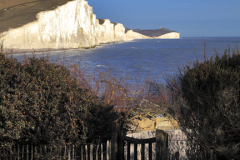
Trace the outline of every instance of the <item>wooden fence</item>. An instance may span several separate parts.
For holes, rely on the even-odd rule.
[[[140,143],[141,149],[141,160],[143,160],[146,158],[150,160],[153,159],[152,154],[152,144],[156,142],[156,159],[162,160],[163,156],[164,148],[167,148],[167,143],[165,143],[167,139],[167,134],[163,131],[157,130],[156,138],[144,139],[138,139],[132,138],[122,135],[118,124],[113,122],[112,127],[112,135],[111,140],[103,143],[83,145],[81,146],[59,146],[59,149],[53,151],[52,146],[44,146],[22,145],[23,146],[18,145],[14,145],[11,151],[2,149],[0,151],[0,159],[3,160],[11,159],[12,160],[27,160],[44,159],[44,160],[48,159],[67,160],[121,160],[125,159],[130,160],[130,149],[131,144],[134,145],[134,160],[139,159],[137,156],[137,150]],[[145,157],[146,153],[145,148],[145,144],[148,144],[148,157]]]
[[[168,145],[168,136],[164,131],[160,130],[156,130],[156,138],[142,139],[131,138],[121,134],[119,126],[117,123],[113,123],[112,130],[112,137],[111,142],[112,140],[111,147],[112,149],[111,160],[121,160],[125,159],[130,160],[130,147],[132,143],[134,146],[134,160],[140,159],[142,160],[149,159],[147,160],[152,160],[153,159],[152,154],[152,144],[155,143],[156,155],[156,159],[159,160],[168,160],[168,155],[167,151]],[[140,143],[141,153],[140,157],[137,157],[137,150]],[[146,154],[145,145],[148,144],[148,153]],[[124,153],[124,150],[124,146],[126,146],[126,149]],[[145,155],[148,155],[148,157],[145,157]]]
[[[147,159],[150,160],[154,159],[159,160],[169,160],[173,158],[169,156],[169,138],[168,134],[161,130],[156,130],[156,138],[139,139],[128,137],[122,134],[120,130],[119,124],[113,122],[112,127],[112,135],[111,139],[103,143],[91,144],[84,145],[78,146],[59,146],[58,150],[54,150],[55,155],[50,153],[54,152],[50,146],[40,146],[24,145],[26,146],[14,145],[10,151],[2,148],[0,150],[0,159],[3,160],[46,160],[50,159],[59,160],[124,160],[124,159],[128,160],[132,159],[137,160],[143,160]],[[211,160],[216,160],[216,156],[211,152]],[[140,150],[140,155],[137,154],[138,150]],[[155,151],[155,155],[153,157],[153,151]],[[133,152],[133,155],[129,154]]]
[[[111,155],[110,148],[111,143],[112,142],[108,141],[106,143],[92,144],[93,143],[90,144],[78,146],[70,145],[72,146],[59,146],[58,150],[53,152],[52,147],[44,145],[44,146],[22,145],[13,145],[12,150],[10,151],[2,148],[0,151],[0,159],[3,160],[50,160],[48,159],[55,160],[106,160],[110,160]]]

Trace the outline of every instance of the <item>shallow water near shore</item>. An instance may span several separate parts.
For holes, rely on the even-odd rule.
[[[137,80],[142,82],[147,78],[158,81],[165,84],[165,77],[168,75],[172,75],[178,72],[178,67],[182,67],[196,60],[203,61],[204,49],[204,44],[206,44],[205,49],[208,57],[209,57],[217,53],[221,56],[226,49],[234,50],[240,43],[240,37],[213,37],[209,38],[192,38],[170,39],[148,39],[136,40],[129,42],[109,44],[104,45],[91,49],[76,49],[53,51],[34,54],[36,57],[47,56],[53,61],[57,61],[66,65],[78,65],[85,71],[87,75],[91,75],[98,71],[111,74],[115,77],[128,77],[127,81],[133,82]],[[28,57],[33,55],[33,53],[28,53],[24,54],[15,54],[12,56],[21,61],[24,55]]]

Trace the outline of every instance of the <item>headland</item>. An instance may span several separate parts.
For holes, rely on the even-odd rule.
[[[95,14],[93,14],[93,10],[91,6],[89,6],[87,1],[83,0],[0,0],[0,45],[7,49],[29,50],[50,49],[84,48],[91,48],[104,43],[111,43],[129,41],[135,39],[158,38],[180,38],[180,33],[178,32],[165,29],[149,30],[135,30],[127,29],[120,23],[113,23],[108,19],[97,19]]]

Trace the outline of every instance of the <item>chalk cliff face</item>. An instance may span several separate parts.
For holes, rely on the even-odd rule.
[[[122,41],[126,41],[126,37],[125,30],[124,26],[120,23],[115,23],[114,26],[114,35],[115,33],[114,37],[115,41],[119,41],[118,42]]]
[[[158,37],[154,37],[154,38],[165,39],[175,39],[180,38],[180,33],[178,32],[172,32],[170,33],[169,33],[162,35]]]
[[[111,23],[109,19],[98,19],[96,23],[96,38],[100,44],[103,43],[108,43],[117,42],[126,41],[125,29],[123,25],[119,23]]]
[[[136,39],[145,39],[152,38],[147,36],[146,36],[139,33],[132,31],[134,30],[130,30],[126,32],[126,38],[127,40]]]
[[[33,49],[44,48],[68,48],[87,47],[91,47],[98,44],[96,37],[95,27],[96,21],[96,15],[94,15],[92,9],[85,0],[76,0],[70,2],[51,11],[40,12],[37,16],[37,21],[27,24],[19,28],[9,30],[3,38],[3,44],[5,48]]]
[[[110,20],[106,19],[99,19],[99,27],[98,25],[99,30],[96,32],[100,32],[99,36],[96,38],[98,38],[100,43],[103,43],[114,42],[114,24],[111,23]]]
[[[93,47],[102,43],[117,42],[125,41],[129,40],[147,38],[151,38],[135,32],[131,30],[125,33],[125,29],[123,25],[119,23],[112,23],[107,19],[96,19],[96,15],[93,13],[93,9],[89,6],[87,1],[83,0],[75,0],[69,2],[50,11],[43,11],[38,13],[36,21],[27,24],[21,27],[10,30],[0,34],[0,45],[3,45],[4,48],[27,49],[31,49],[54,48],[58,49],[63,48],[84,48]],[[171,33],[161,36],[164,38],[176,38],[175,33]]]

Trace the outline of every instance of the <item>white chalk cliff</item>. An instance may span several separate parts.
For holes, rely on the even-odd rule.
[[[126,38],[127,40],[138,39],[146,39],[150,38],[150,37],[143,35],[139,33],[132,31],[134,30],[130,30],[126,32]]]
[[[93,47],[102,43],[117,42],[126,41],[135,39],[150,38],[141,34],[134,32],[130,30],[126,33],[123,25],[119,23],[112,23],[107,19],[103,19],[97,20],[95,14],[93,14],[93,9],[89,6],[87,1],[83,0],[75,0],[69,2],[50,11],[43,11],[38,13],[36,21],[27,24],[21,27],[10,30],[0,34],[0,45],[3,45],[4,48],[27,49],[31,49],[54,48],[58,49],[61,48],[84,48]],[[157,37],[160,38],[179,38],[179,32],[175,32]]]
[[[172,33],[167,33],[163,35],[156,37],[153,38],[166,39],[173,39],[180,38],[180,33],[178,32],[170,32]]]

